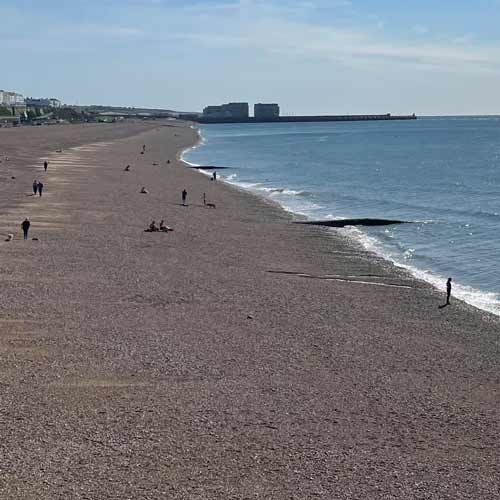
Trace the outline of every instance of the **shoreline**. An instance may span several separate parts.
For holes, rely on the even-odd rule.
[[[20,193],[23,206],[7,210],[17,229],[15,240],[0,243],[2,282],[7,284],[0,298],[0,383],[3,393],[1,453],[7,466],[0,474],[0,493],[11,500],[86,496],[94,498],[274,498],[278,500],[330,498],[493,498],[496,493],[497,456],[500,451],[498,375],[500,367],[499,322],[495,317],[458,302],[438,310],[443,294],[322,228],[290,224],[292,215],[248,192],[211,180],[175,159],[196,137],[187,125],[172,128],[159,126],[98,145],[99,130],[81,147],[66,150],[62,159],[49,164],[43,198],[24,196],[41,165],[19,159],[15,166],[20,187],[7,192],[10,200]],[[27,144],[22,130],[11,136],[9,147],[35,159],[41,150],[55,151],[58,135],[47,129]],[[25,212],[32,214],[34,242],[19,240],[18,218]],[[143,232],[153,217],[175,229],[167,234]],[[78,142],[79,130],[67,129],[67,142]],[[181,189],[187,189],[189,207],[181,206]],[[203,206],[202,192],[217,209]],[[2,204],[0,214],[3,228],[7,219]],[[138,192],[145,185],[149,194]]]
[[[353,245],[360,245],[365,250],[374,254],[375,258],[382,258],[391,265],[408,273],[415,279],[430,285],[437,291],[442,293],[447,278],[436,271],[425,270],[413,265],[404,263],[399,259],[390,255],[377,238],[368,234],[358,227],[346,228],[344,232],[332,230],[333,233],[338,234],[352,241]],[[500,317],[499,303],[498,298],[492,301],[486,302],[486,297],[491,296],[499,297],[493,292],[454,282],[454,296],[461,301],[483,312]],[[259,190],[221,177],[221,181],[237,189],[254,195],[270,203],[275,204],[298,220],[312,220],[307,213],[298,211],[286,205],[286,201],[275,200],[270,193],[275,192],[270,188]],[[202,147],[206,142],[202,134],[201,127],[197,124],[193,126],[198,132],[199,139],[196,144],[181,153],[180,158],[184,163],[196,169],[197,164],[190,162],[184,158],[190,151]],[[288,188],[281,188],[286,192]]]

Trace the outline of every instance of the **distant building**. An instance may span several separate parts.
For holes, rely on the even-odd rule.
[[[11,107],[21,106],[25,106],[25,100],[22,95],[15,92],[9,91],[0,90],[0,105]]]
[[[254,115],[255,119],[268,119],[279,118],[280,114],[280,109],[278,104],[267,104],[259,103],[254,105]]]
[[[248,103],[244,102],[246,103],[229,103],[225,105],[224,106],[227,111],[231,114],[231,117],[236,118],[248,118],[249,116],[249,107]]]
[[[249,117],[249,105],[245,101],[240,103],[229,103],[218,106],[207,106],[203,111],[203,116],[209,118],[233,118],[244,119]]]
[[[44,98],[34,98],[30,97],[26,99],[26,102],[27,106],[34,107],[50,107],[50,99]]]
[[[224,113],[223,106],[215,106],[211,105],[213,106],[208,106],[204,108],[203,113],[204,116],[208,117],[219,118],[224,117]]]
[[[26,105],[32,107],[53,107],[57,108],[61,107],[61,101],[55,98],[33,98],[31,97],[26,99]]]
[[[2,99],[1,104],[6,107],[11,107],[15,105],[15,92],[6,91],[2,90],[1,92],[2,96]]]
[[[9,113],[12,117],[16,117],[23,116],[26,111],[25,101],[24,96],[18,93],[11,91],[0,90],[0,106],[7,109]],[[2,114],[5,114],[5,110],[2,110]]]

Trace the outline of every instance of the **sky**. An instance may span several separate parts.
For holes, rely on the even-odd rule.
[[[232,101],[278,102],[284,115],[304,114],[415,113],[424,115],[500,114],[500,0],[72,0],[0,0],[0,88],[35,97],[56,97],[69,104],[97,104],[163,108],[185,111],[201,111],[204,106]]]

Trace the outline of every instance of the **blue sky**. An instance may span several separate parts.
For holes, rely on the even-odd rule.
[[[140,0],[0,0],[0,41],[2,45],[0,88],[19,91],[25,95],[58,97],[67,103],[129,105],[199,111],[206,105],[235,100],[254,102],[280,102],[283,114],[374,113],[380,112],[430,114],[500,114],[500,0]]]

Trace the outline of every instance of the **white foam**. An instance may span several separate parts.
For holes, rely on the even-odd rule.
[[[408,264],[413,255],[415,249],[408,249],[400,255],[395,255],[383,245],[381,241],[367,234],[355,227],[348,227],[343,229],[343,233],[369,251],[383,258],[398,267],[405,269],[418,279],[428,282],[439,290],[443,290],[447,278],[429,270],[424,270]],[[325,208],[312,202],[301,196],[305,192],[286,188],[266,186],[259,182],[236,181],[238,175],[232,174],[220,179],[236,187],[253,192],[253,193],[278,202],[283,209],[289,212],[310,218],[314,218],[314,212]],[[481,309],[500,316],[500,294],[493,292],[485,292],[466,285],[453,282],[453,296],[458,298],[469,304]],[[191,150],[202,146],[206,142],[198,128],[200,140],[196,146],[187,149],[181,154],[181,159],[190,166],[200,166],[184,159],[184,154]],[[326,219],[341,219],[346,217],[338,217],[328,213]],[[426,225],[435,221],[431,219],[418,221]],[[203,170],[199,171],[211,177],[212,174]],[[386,237],[391,238],[393,234],[387,233]]]
[[[302,195],[304,191],[299,191],[291,189],[285,188],[265,187],[260,188],[260,189],[272,195],[277,195],[281,194],[285,195],[294,196]]]
[[[384,247],[380,241],[355,227],[347,228],[349,236],[362,245],[365,249],[378,255],[395,265],[408,271],[416,278],[427,282],[433,285],[436,289],[444,291],[444,287],[447,277],[426,269],[420,269],[407,263],[404,259],[409,259],[413,253],[414,249],[410,249],[405,252],[402,257],[394,255]],[[453,281],[453,296],[457,297],[465,302],[478,308],[500,316],[500,294],[493,292],[487,292]]]

